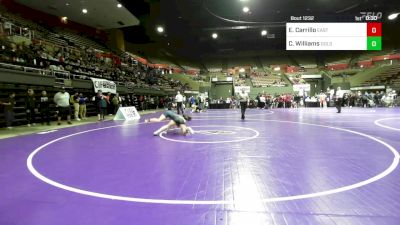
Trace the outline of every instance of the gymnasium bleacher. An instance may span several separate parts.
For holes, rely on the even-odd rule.
[[[400,76],[400,65],[398,64],[396,65],[387,66],[384,71],[383,71],[364,83],[364,86],[387,85],[391,85],[398,86],[399,83],[398,83]]]
[[[9,68],[22,69],[12,65],[18,65],[23,66],[22,70],[29,71],[38,71],[42,74],[62,74],[63,78],[80,79],[87,79],[90,77],[104,78],[120,82],[132,82],[138,87],[145,87],[159,89],[164,89],[168,91],[185,88],[181,83],[171,82],[167,79],[163,78],[156,82],[151,82],[145,77],[147,67],[138,63],[135,65],[131,64],[125,67],[112,60],[120,60],[118,56],[112,53],[102,45],[97,42],[71,32],[58,30],[59,33],[55,33],[16,15],[7,13],[2,16],[3,20],[2,25],[8,20],[12,21],[17,31],[29,26],[30,28],[32,44],[27,47],[27,43],[13,43],[8,39],[2,38],[4,49],[1,54],[4,57],[0,66]],[[23,59],[25,56],[15,59],[6,55],[7,50],[17,52],[17,46],[29,52],[31,59]],[[20,34],[11,30],[9,34],[7,30],[2,29],[4,34],[8,37],[18,36]],[[36,50],[40,56],[33,56]],[[33,38],[34,34],[43,39]],[[115,69],[115,65],[122,66]],[[113,56],[106,59],[107,55]],[[11,16],[7,19],[3,16]],[[6,48],[11,45],[11,49]],[[133,58],[130,62],[135,62]],[[33,28],[38,30],[31,30]]]
[[[174,93],[178,90],[182,91],[191,89],[190,82],[183,83],[178,79],[173,79],[166,70],[163,75],[160,70],[140,63],[129,53],[114,54],[111,50],[96,41],[68,30],[56,29],[49,30],[30,20],[26,20],[19,16],[0,9],[0,44],[1,48],[0,55],[0,69],[22,71],[28,74],[34,74],[54,78],[54,82],[44,86],[10,83],[1,83],[1,90],[0,99],[7,99],[8,93],[15,92],[16,96],[15,118],[14,125],[26,124],[25,114],[23,105],[27,88],[33,88],[37,97],[42,90],[47,90],[51,103],[53,95],[58,91],[60,86],[70,87],[71,80],[89,80],[90,77],[103,78],[115,81],[118,85],[157,90],[162,90],[166,93]],[[91,98],[94,94],[92,90],[74,87],[73,91],[78,91]],[[95,108],[91,100],[88,104],[88,116],[95,115]],[[169,68],[177,67],[172,63],[160,60],[153,59],[155,63],[168,64]],[[50,104],[52,119],[55,119],[55,104]],[[4,114],[0,112],[0,126],[4,124]],[[36,114],[38,120],[40,115]]]

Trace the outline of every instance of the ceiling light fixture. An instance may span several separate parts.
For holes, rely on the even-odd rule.
[[[218,38],[218,34],[217,33],[213,33],[212,36],[213,40],[214,39]]]
[[[82,13],[85,14],[89,11],[88,10],[84,8],[83,10],[82,8]]]
[[[261,33],[262,36],[266,36],[267,34],[267,30],[262,30]]]
[[[123,7],[122,6],[122,4],[118,3],[117,6],[119,8]]]
[[[388,18],[389,20],[393,20],[397,18],[400,14],[400,13],[393,13],[389,15]]]
[[[61,23],[66,24],[68,23],[68,17],[64,16],[62,17],[61,18]]]
[[[159,33],[163,33],[164,32],[164,28],[162,26],[158,26],[157,29],[157,30]]]
[[[243,6],[243,11],[244,13],[248,13],[250,11],[249,7],[245,6],[244,8]]]

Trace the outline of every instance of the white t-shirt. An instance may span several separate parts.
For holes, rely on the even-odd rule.
[[[249,97],[247,93],[245,91],[244,93],[240,92],[239,94],[239,98],[240,102],[247,102]]]
[[[62,93],[63,92],[59,92],[55,94],[54,98],[54,102],[55,102],[57,106],[62,107],[68,107],[69,105],[70,96],[68,92]]]
[[[343,98],[344,92],[343,90],[337,90],[336,94],[336,98]]]
[[[183,102],[183,96],[181,94],[177,94],[175,98],[176,102]]]
[[[333,90],[334,89],[330,90],[329,94],[329,98],[332,99],[335,91]]]
[[[300,89],[298,95],[302,97],[304,96],[304,89]]]

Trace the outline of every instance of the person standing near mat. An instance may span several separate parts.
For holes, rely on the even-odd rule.
[[[175,99],[177,106],[177,114],[180,114],[181,111],[183,116],[184,113],[182,104],[183,104],[184,97],[183,99],[183,97],[178,90],[176,97],[175,95]]]
[[[326,99],[327,97],[325,93],[321,91],[319,95],[319,99],[320,107],[323,108],[327,108],[327,104]]]
[[[81,119],[86,119],[86,114],[87,112],[86,107],[86,103],[88,100],[88,98],[83,96],[83,93],[80,93],[79,96],[79,115]]]
[[[191,120],[191,117],[186,115],[179,115],[172,111],[168,110],[166,110],[159,118],[155,118],[147,119],[146,118],[145,123],[152,122],[159,122],[163,121],[167,119],[171,119],[170,120],[167,124],[163,126],[153,133],[154,136],[157,136],[164,131],[166,131],[171,128],[175,126],[180,128],[183,135],[185,135],[189,133],[193,134],[194,132],[191,128],[186,125],[186,122]]]
[[[58,125],[61,125],[61,120],[62,116],[66,116],[67,118],[68,124],[72,124],[71,121],[71,111],[69,102],[70,98],[70,96],[68,92],[66,92],[64,87],[62,87],[61,91],[56,93],[53,99],[53,100],[56,105],[58,111],[57,115],[58,119]]]
[[[241,89],[241,91],[238,95],[238,98],[240,102],[241,112],[241,119],[244,120],[245,118],[245,112],[249,102],[249,97],[247,92],[245,92],[245,89]]]
[[[40,103],[39,101],[38,107],[40,112],[41,118],[41,122],[43,126],[44,122],[46,122],[48,126],[49,124],[50,126],[50,101],[47,95],[47,92],[43,90],[41,94],[42,94],[40,98]]]
[[[35,125],[37,108],[36,107],[36,100],[35,95],[33,89],[28,89],[27,91],[27,95],[25,99],[25,107],[28,124],[27,124],[28,126]]]
[[[338,111],[337,112],[337,113],[341,113],[341,109],[344,92],[341,89],[341,87],[337,87],[336,93],[335,96],[335,104]]]
[[[113,115],[117,115],[116,114],[119,108],[120,104],[120,98],[118,93],[115,94],[111,101],[111,102],[113,106]]]
[[[7,129],[12,129],[12,123],[14,120],[15,112],[14,114],[15,98],[15,93],[13,92],[9,94],[9,98],[4,102],[0,102],[1,105],[4,105],[4,113],[6,125]]]
[[[71,103],[74,110],[74,117],[76,121],[80,121],[79,116],[79,92],[77,91],[75,91],[74,95],[70,96],[70,103]]]
[[[328,101],[328,107],[331,107],[335,105],[335,101],[336,101],[334,94],[335,96],[335,89],[334,91],[333,87],[327,89]]]
[[[106,97],[103,95],[101,90],[98,90],[98,91],[95,98],[95,104],[97,109],[98,121],[102,121],[105,120],[105,116],[107,113],[107,104]]]

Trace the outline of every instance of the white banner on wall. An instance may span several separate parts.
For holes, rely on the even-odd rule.
[[[117,93],[117,87],[115,83],[115,82],[103,79],[93,78],[90,79],[92,80],[95,92],[99,92],[97,91],[100,90],[104,93],[108,93],[109,92],[115,94]]]
[[[293,85],[293,91],[297,92],[301,90],[306,91],[310,91],[310,84],[297,84]]]
[[[243,88],[246,93],[250,93],[250,86],[235,86],[234,89],[235,93],[241,93],[242,91]]]
[[[200,93],[197,91],[184,91],[185,94],[193,94],[197,95]]]
[[[365,86],[363,87],[354,87],[349,89],[353,91],[369,90],[383,90],[387,87],[383,86]]]
[[[135,107],[120,107],[117,112],[114,118],[114,120],[124,120],[128,121],[132,120],[136,120],[140,119],[140,116]]]
[[[322,75],[320,74],[312,74],[308,75],[301,75],[301,78],[306,79],[317,79],[322,78]]]

